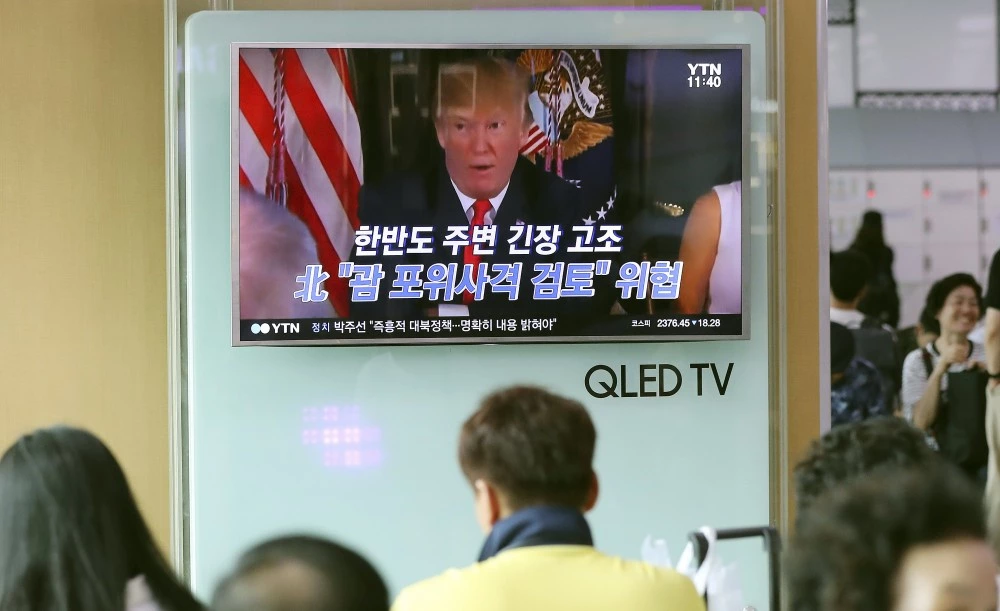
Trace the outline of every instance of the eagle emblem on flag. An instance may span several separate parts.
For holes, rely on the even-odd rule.
[[[610,222],[617,195],[615,180],[613,137],[613,112],[607,72],[598,49],[526,49],[518,52],[515,61],[531,75],[531,90],[528,101],[533,120],[520,152],[531,161],[558,175],[579,188],[589,215],[581,223]]]
[[[584,49],[562,50],[540,49],[527,49],[518,57],[517,62],[532,75],[533,91],[529,99],[534,125],[522,153],[530,157],[540,153],[546,155],[547,165],[575,157],[611,137],[613,133],[612,112],[598,50]]]

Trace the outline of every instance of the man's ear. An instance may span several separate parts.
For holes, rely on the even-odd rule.
[[[446,148],[445,147],[445,132],[446,128],[443,116],[434,119],[434,125],[437,138],[438,142],[442,149]]]
[[[584,513],[588,512],[595,507],[599,496],[599,481],[596,472],[592,470],[590,485],[585,503],[582,509]]]
[[[475,501],[475,510],[477,521],[484,533],[488,533],[492,528],[501,518],[502,511],[500,497],[496,488],[483,479],[478,479],[473,482]]]

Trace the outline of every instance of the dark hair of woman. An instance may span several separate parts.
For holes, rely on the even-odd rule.
[[[884,257],[886,246],[883,229],[883,221],[881,213],[874,211],[866,211],[862,218],[862,222],[849,249],[858,251],[868,256],[869,260],[877,267],[879,263]]]
[[[7,611],[118,611],[126,608],[126,587],[133,578],[142,576],[158,605],[166,611],[200,610],[204,608],[178,579],[157,546],[139,510],[122,469],[110,450],[92,433],[69,427],[54,427],[27,434],[14,443],[0,459],[0,567],[0,609]]]

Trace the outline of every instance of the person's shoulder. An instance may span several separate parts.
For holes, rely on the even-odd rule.
[[[919,371],[923,371],[923,365],[922,363],[924,347],[919,347],[911,351],[904,357],[903,366],[904,371],[920,367]]]
[[[713,188],[712,190],[698,197],[695,201],[691,208],[690,216],[699,216],[718,217],[721,213],[721,198],[717,188]]]
[[[609,575],[614,575],[614,579],[620,580],[623,592],[630,592],[639,599],[634,602],[639,606],[642,600],[650,601],[651,608],[658,608],[666,602],[672,610],[685,611],[694,611],[704,609],[703,601],[689,578],[674,570],[655,566],[649,563],[610,556],[604,556],[612,566]]]
[[[722,219],[722,206],[719,194],[714,189],[699,197],[690,208],[684,233],[688,236],[702,240],[708,239],[714,248],[714,242],[718,240]]]
[[[524,190],[524,195],[537,212],[543,215],[564,212],[582,220],[586,215],[582,209],[583,201],[580,189],[555,173],[545,171],[526,159],[520,158],[515,166]]]
[[[483,602],[495,599],[494,594],[503,590],[506,585],[497,575],[492,560],[457,569],[450,569],[438,575],[413,584],[403,589],[392,606],[392,611],[457,611],[474,608],[483,608]]]
[[[862,315],[861,320],[853,322],[856,328],[884,331],[895,337],[896,333],[894,329],[889,325],[885,323],[879,318],[869,315]]]
[[[400,213],[412,208],[420,208],[427,205],[427,195],[435,179],[432,171],[411,171],[392,172],[377,181],[367,182],[361,187],[359,198],[359,212],[364,217],[373,213]]]
[[[645,562],[614,556],[593,550],[591,560],[595,569],[591,574],[592,579],[601,579],[601,590],[620,592],[622,597],[630,601],[629,608],[640,609],[659,609],[665,604],[679,611],[692,611],[704,609],[703,602],[690,579],[672,569],[664,568]]]

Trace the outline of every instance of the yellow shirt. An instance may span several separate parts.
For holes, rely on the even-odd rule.
[[[690,580],[677,572],[602,554],[590,546],[552,545],[509,549],[488,560],[463,569],[449,571],[404,589],[393,606],[394,611],[704,611],[705,605]]]

